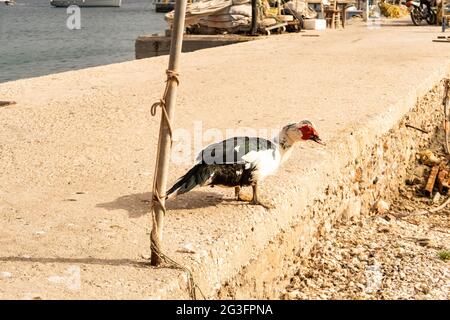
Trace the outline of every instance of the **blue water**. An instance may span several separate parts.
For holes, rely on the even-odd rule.
[[[69,16],[64,8],[57,8],[51,7],[48,0],[17,0],[17,5],[8,7],[0,2],[0,82],[2,82],[65,71],[125,61],[134,59],[134,41],[140,35],[162,33],[167,26],[163,14],[154,12],[152,0],[122,0],[122,8],[81,8],[81,30],[69,30],[65,24]]]

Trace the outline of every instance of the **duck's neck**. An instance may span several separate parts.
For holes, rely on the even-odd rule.
[[[286,133],[287,132],[283,129],[279,132],[280,133],[273,138],[274,142],[278,145],[279,149],[282,159],[282,161],[286,160],[289,156],[291,152],[294,141],[293,142]]]

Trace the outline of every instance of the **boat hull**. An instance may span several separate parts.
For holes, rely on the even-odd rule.
[[[168,3],[155,3],[155,11],[158,12],[163,12],[163,13],[172,11],[173,9],[174,11],[174,3],[166,2]]]
[[[121,5],[121,1],[123,0],[51,0],[50,4],[55,7],[67,7],[71,5],[76,5],[80,7],[120,7]]]

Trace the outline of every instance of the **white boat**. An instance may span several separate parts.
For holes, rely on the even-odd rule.
[[[67,7],[71,5],[75,5],[81,7],[120,7],[121,5],[121,1],[123,0],[51,0],[50,3],[52,6],[59,7]]]
[[[13,5],[15,4],[15,0],[0,0],[0,3],[3,3],[7,5]]]

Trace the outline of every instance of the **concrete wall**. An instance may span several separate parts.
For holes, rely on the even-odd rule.
[[[378,138],[374,144],[364,144],[366,132],[356,130],[350,133],[348,146],[353,150],[348,155],[347,161],[337,168],[334,176],[328,176],[326,185],[314,195],[310,197],[311,201],[294,209],[302,211],[302,218],[296,220],[267,245],[258,258],[254,259],[233,279],[227,282],[219,291],[217,297],[223,299],[227,298],[240,299],[252,298],[259,299],[282,299],[289,276],[293,274],[303,257],[307,256],[317,239],[329,231],[334,225],[351,220],[357,222],[361,216],[377,215],[373,205],[380,199],[390,202],[399,192],[406,178],[406,169],[410,162],[414,161],[417,152],[426,147],[431,139],[436,139],[436,132],[442,132],[444,86],[442,81],[417,102],[410,112],[409,112],[385,134]],[[415,125],[429,132],[425,134],[405,127],[406,123]]]
[[[203,49],[227,45],[249,41],[257,39],[258,38],[253,37],[234,35],[187,35],[184,37],[182,51],[185,52],[190,52]],[[139,59],[165,55],[169,54],[170,48],[171,38],[162,36],[142,36],[137,38],[135,44],[135,53],[136,59]]]

